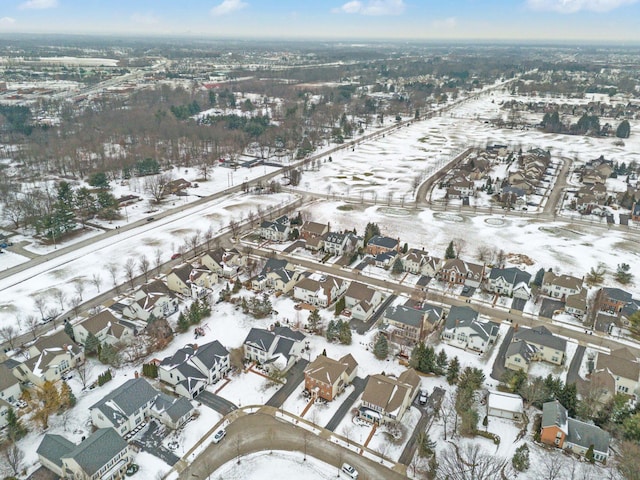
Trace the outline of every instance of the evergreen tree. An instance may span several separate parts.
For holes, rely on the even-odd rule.
[[[388,355],[388,343],[387,339],[385,335],[379,333],[377,336],[376,341],[374,345],[373,352],[376,357],[381,360],[386,359]]]
[[[316,333],[317,333],[319,325],[320,325],[321,319],[318,309],[315,309],[310,312],[308,319],[308,328],[311,332]]]
[[[558,396],[559,402],[566,408],[568,413],[570,417],[574,417],[576,415],[578,403],[577,394],[577,388],[575,383],[566,383],[563,387]]]
[[[586,453],[585,452],[585,457],[590,463],[594,464],[595,462],[594,450],[594,446],[595,445],[591,444],[590,445]]]
[[[444,349],[440,350],[436,358],[436,372],[440,375],[444,374],[447,369],[448,360],[447,355]]]
[[[72,391],[70,387],[66,381],[63,381],[61,385],[59,394],[60,398],[60,409],[66,409],[71,408],[75,406],[76,400],[75,396]]]
[[[117,350],[111,345],[107,343],[102,345],[101,350],[99,354],[99,359],[102,363],[115,366],[119,365],[119,354]]]
[[[458,383],[458,378],[460,370],[460,364],[459,360],[457,356],[456,356],[451,359],[448,365],[446,378],[448,383],[451,385],[454,385]]]
[[[346,306],[346,301],[344,296],[343,296],[336,302],[335,307],[335,316],[336,316],[340,315],[345,308]]]
[[[352,342],[352,333],[348,322],[339,321],[340,325],[339,326],[339,340],[341,344],[350,345]]]
[[[539,287],[542,285],[543,279],[545,272],[544,268],[540,268],[537,272],[532,283],[537,286]]]
[[[402,273],[404,271],[404,267],[401,259],[397,258],[393,264],[392,269],[392,273],[397,275]]]
[[[16,442],[25,436],[27,432],[26,428],[16,414],[13,408],[9,407],[7,411],[6,417],[7,425],[7,436],[12,442]]]
[[[630,134],[630,125],[628,121],[627,120],[623,120],[619,125],[616,130],[616,137],[621,138],[629,138]]]
[[[445,252],[445,259],[452,259],[456,258],[456,255],[454,247],[453,241],[451,241],[448,246]]]
[[[338,336],[338,329],[337,322],[333,320],[330,320],[328,324],[326,332],[326,336],[327,340],[331,342],[336,340]]]
[[[178,331],[183,333],[187,331],[190,325],[190,323],[186,316],[185,316],[184,312],[181,311],[178,318],[177,325],[177,329]]]
[[[529,469],[530,464],[529,455],[529,450],[526,443],[517,448],[512,459],[512,464],[515,470],[519,472],[523,472]]]
[[[69,337],[75,341],[75,338],[71,322],[65,322],[64,327],[64,331]]]
[[[92,332],[89,332],[85,341],[84,348],[85,346],[85,354],[90,355],[97,354],[100,346],[100,342]]]

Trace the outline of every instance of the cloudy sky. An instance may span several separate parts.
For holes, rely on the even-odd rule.
[[[586,40],[640,42],[640,0],[0,0],[0,32],[193,35],[216,37],[324,38],[346,39],[350,38],[451,39]]]

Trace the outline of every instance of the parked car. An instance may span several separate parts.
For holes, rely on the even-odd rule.
[[[181,255],[180,253],[175,253],[171,256],[171,260],[174,260],[182,256]]]
[[[150,222],[154,220],[156,218],[152,217],[149,217],[145,220],[148,222]]]
[[[354,479],[354,480],[358,478],[358,471],[352,466],[346,463],[345,462],[342,466],[341,471],[346,474],[349,478]]]
[[[223,428],[219,429],[214,435],[213,440],[213,442],[217,444],[218,443],[224,438],[226,434],[226,430]]]
[[[421,405],[425,405],[427,401],[427,395],[425,391],[423,390],[421,390],[419,396],[419,404]]]

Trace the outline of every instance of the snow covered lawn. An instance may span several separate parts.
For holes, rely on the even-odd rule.
[[[279,389],[279,385],[273,386],[268,386],[269,380],[262,376],[249,370],[247,373],[237,373],[229,377],[232,380],[217,393],[222,397],[225,398],[235,404],[239,407],[249,405],[263,404]],[[206,388],[211,391],[215,391],[220,385],[212,385]]]

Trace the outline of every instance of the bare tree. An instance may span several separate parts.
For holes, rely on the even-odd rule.
[[[74,289],[77,296],[79,297],[80,301],[84,300],[83,299],[83,295],[85,288],[85,283],[83,279],[79,278],[74,281]]]
[[[538,465],[538,470],[542,478],[550,480],[557,480],[561,478],[565,478],[564,472],[565,466],[564,460],[560,458],[556,455],[544,455],[541,464]]]
[[[34,298],[34,303],[41,316],[41,320],[45,320],[45,313],[47,305],[47,301],[45,297],[43,296],[38,296]]]
[[[485,245],[482,245],[477,248],[477,259],[481,262],[486,264],[487,263],[491,263],[493,258],[493,253],[490,247],[489,247]]]
[[[58,302],[60,306],[61,311],[64,311],[64,303],[66,300],[66,295],[63,291],[59,289],[55,289],[53,292],[53,296]]]
[[[210,243],[212,239],[214,234],[213,229],[211,225],[210,224],[205,232],[204,231],[203,237],[206,244],[207,251],[209,248],[210,250]]]
[[[466,246],[466,240],[462,238],[455,238],[453,241],[455,248],[456,258],[460,257],[464,251]]]
[[[17,338],[18,332],[14,325],[7,325],[0,327],[0,337],[4,342],[8,343],[12,351],[15,347],[14,346],[15,339]]]
[[[34,340],[36,340],[37,336],[37,330],[39,326],[39,322],[36,316],[34,315],[28,315],[24,320],[22,323],[28,332],[32,334]]]
[[[95,288],[98,293],[100,292],[101,282],[102,282],[101,275],[97,272],[93,274],[92,277],[91,281]]]
[[[3,449],[2,453],[7,465],[11,468],[14,476],[17,476],[22,469],[22,463],[24,459],[24,453],[15,443],[11,442]]]
[[[110,274],[112,281],[113,286],[116,291],[117,294],[118,292],[118,265],[113,263],[111,263],[107,265],[107,269]]]
[[[139,267],[140,273],[144,276],[145,280],[145,282],[148,281],[148,276],[150,268],[150,263],[146,256],[144,255],[143,254],[139,261]]]
[[[76,317],[79,315],[79,306],[81,305],[82,301],[80,297],[76,296],[71,298],[70,303]]]
[[[131,257],[129,257],[125,263],[123,267],[125,275],[129,283],[131,288],[133,289],[134,285],[135,269],[135,260]]]
[[[229,222],[229,228],[232,234],[233,239],[234,238],[237,238],[237,236],[239,229],[239,225],[237,221],[231,220]]]
[[[166,188],[171,179],[171,175],[166,173],[146,177],[144,183],[144,191],[151,196],[156,203],[160,203],[164,197],[168,193]]]
[[[478,444],[465,444],[461,446],[451,445],[444,455],[440,455],[440,459],[438,471],[438,478],[446,478],[454,480],[492,480],[500,478],[503,470],[508,464],[505,459],[489,453],[485,453]]]
[[[187,242],[189,247],[192,251],[194,256],[198,254],[197,250],[200,243],[201,232],[198,229],[196,232],[187,239]]]
[[[86,389],[90,379],[93,368],[92,364],[86,361],[78,365],[77,365],[75,369],[79,379],[80,379],[83,389]],[[138,342],[133,342],[136,343]]]
[[[162,264],[162,251],[159,247],[154,250],[154,266],[158,273],[160,273],[160,268]]]

